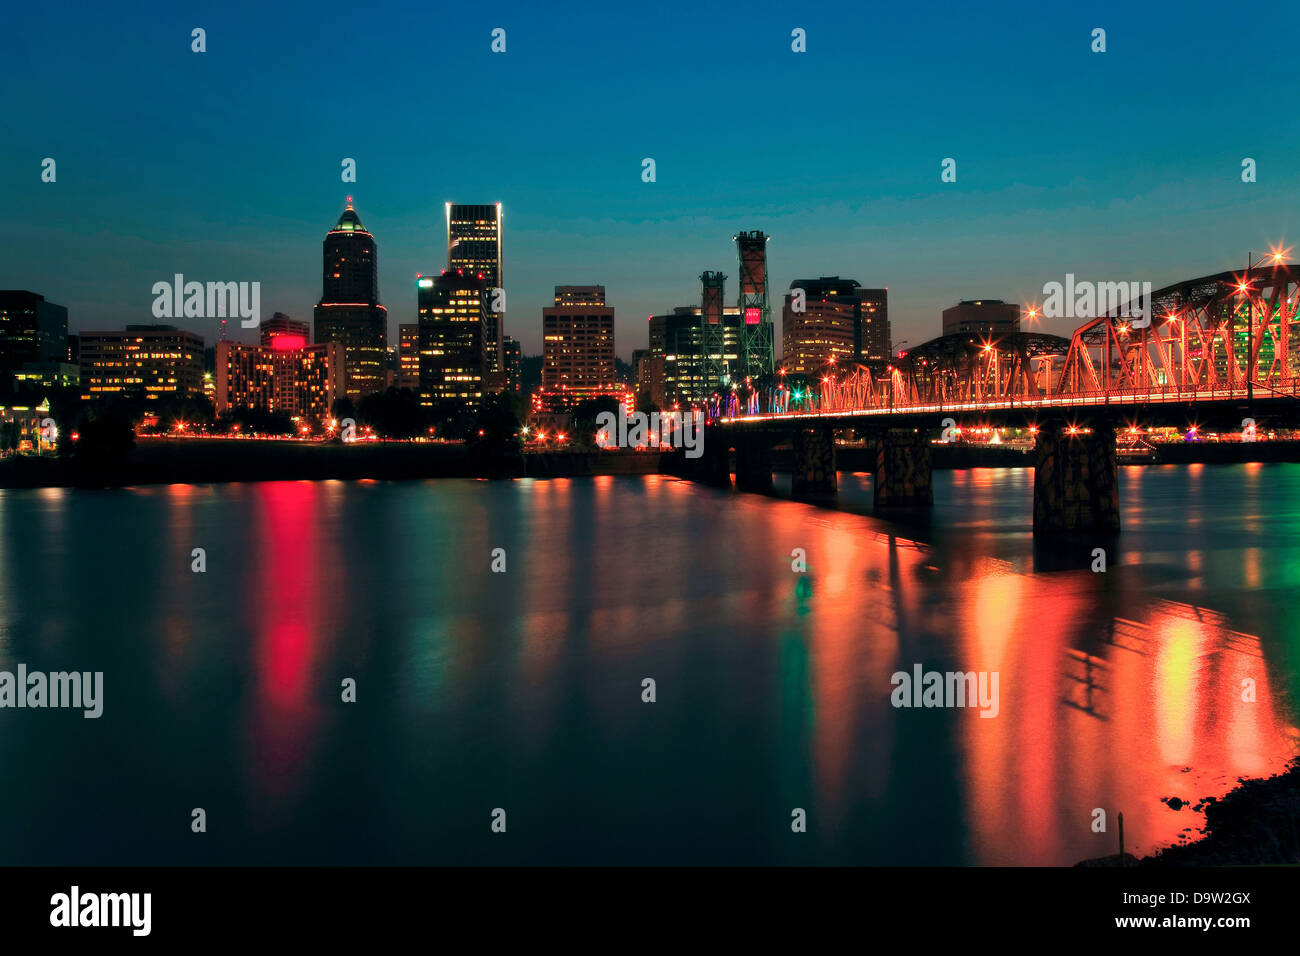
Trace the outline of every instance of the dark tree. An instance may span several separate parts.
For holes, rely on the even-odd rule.
[[[427,409],[421,406],[418,394],[409,388],[390,387],[386,391],[365,396],[356,407],[357,420],[369,425],[379,437],[397,439],[410,439],[427,435],[431,417]]]
[[[577,404],[572,411],[573,423],[573,436],[575,443],[581,446],[593,446],[599,415],[604,412],[610,412],[617,416],[620,403],[611,396],[601,396],[596,398],[583,401]]]

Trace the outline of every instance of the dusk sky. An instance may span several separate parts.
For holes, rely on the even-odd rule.
[[[699,4],[219,4],[197,14],[157,2],[122,11],[56,3],[20,4],[6,14],[5,143],[0,162],[8,219],[0,287],[30,289],[68,307],[73,331],[151,321],[152,283],[172,279],[262,282],[262,310],[308,319],[321,291],[321,241],[349,196],[379,245],[381,298],[395,327],[416,317],[415,274],[445,267],[444,201],[504,203],[506,328],[530,354],[540,351],[541,311],[556,284],[602,283],[617,312],[618,355],[646,346],[646,316],[698,301],[700,272],[726,272],[728,303],[737,297],[736,231],[769,232],[769,270],[778,337],[781,294],[794,279],[836,274],[887,288],[895,339],[916,343],[939,334],[940,310],[963,298],[1042,299],[1042,283],[1065,278],[1165,283],[1245,265],[1246,253],[1293,241],[1300,189],[1300,133],[1294,112],[1296,3],[1085,4],[913,5],[755,3],[746,19]],[[216,320],[178,321],[214,341]],[[357,159],[358,182],[340,182],[343,158]],[[207,53],[191,53],[192,28],[207,30]],[[507,30],[507,53],[490,52],[491,30]],[[957,182],[939,181],[944,157],[957,159]],[[791,52],[791,30],[807,30],[807,53]],[[1242,158],[1257,161],[1258,182],[1241,182]],[[1094,27],[1106,29],[1107,53],[1090,52]],[[43,158],[57,160],[57,182],[41,182]],[[656,159],[657,182],[641,181],[642,158]],[[1045,329],[1065,333],[1076,323],[1062,318]]]

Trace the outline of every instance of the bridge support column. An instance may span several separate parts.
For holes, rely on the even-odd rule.
[[[1117,532],[1120,528],[1116,440],[1113,428],[1106,424],[1097,425],[1090,431],[1080,430],[1074,434],[1062,423],[1053,422],[1040,425],[1036,439],[1036,459],[1034,489],[1034,533],[1081,532]]]
[[[692,468],[698,480],[704,483],[720,487],[731,488],[730,446],[727,433],[717,427],[704,429],[700,437],[702,454],[693,463]]]
[[[736,458],[735,467],[735,482],[737,489],[753,492],[769,492],[772,488],[772,455],[768,437],[760,432],[750,434],[738,434],[735,443]]]
[[[814,495],[833,494],[837,492],[834,434],[833,429],[823,426],[807,428],[798,428],[794,431],[792,447],[792,473],[791,490],[793,495]]]
[[[682,447],[667,451],[660,457],[660,467],[663,472],[688,480],[729,488],[731,484],[729,445],[729,437],[722,429],[707,426],[699,433],[698,456],[688,457]]]
[[[874,477],[874,504],[877,509],[895,507],[927,507],[933,504],[931,445],[926,434],[910,429],[888,429],[877,443],[876,466]]]

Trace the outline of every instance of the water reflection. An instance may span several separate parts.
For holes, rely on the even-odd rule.
[[[1128,847],[1140,854],[1173,841],[1202,818],[1160,801],[1222,795],[1240,775],[1269,774],[1296,752],[1294,627],[1285,611],[1297,574],[1298,517],[1279,505],[1300,490],[1300,469],[1150,469],[1123,484],[1125,545],[1104,574],[1090,571],[1088,552],[1035,571],[1030,509],[1032,473],[1010,469],[936,473],[936,507],[925,536],[868,516],[871,477],[841,474],[841,511],[767,497],[729,494],[663,477],[510,482],[296,483],[0,495],[0,605],[12,618],[0,635],[0,665],[41,662],[40,634],[62,634],[71,657],[118,647],[111,723],[155,759],[152,781],[96,774],[84,783],[123,803],[140,787],[212,793],[232,837],[214,853],[223,862],[449,863],[484,861],[562,863],[917,863],[1066,864],[1115,851],[1114,814],[1124,812]],[[998,710],[892,707],[892,674],[923,670],[999,673]],[[60,842],[61,814],[1,793],[0,820],[35,817],[28,834],[0,822],[0,837],[31,863],[85,851]],[[94,603],[55,594],[37,624],[12,610],[34,567],[117,601],[122,613],[109,625]],[[22,753],[84,747],[87,727],[26,714],[4,737]],[[80,541],[120,524],[158,531],[122,537],[121,558],[106,569]],[[508,846],[484,843],[483,809],[506,805],[527,822]],[[130,864],[131,833],[105,834],[90,856]],[[156,849],[167,863],[195,860],[183,840]],[[808,810],[809,833],[787,837],[793,807]],[[36,772],[36,787],[63,787],[56,763]],[[190,571],[190,550],[205,546],[209,572]],[[357,679],[357,704],[340,701],[343,678]],[[1107,811],[1109,833],[1092,832],[1095,809]],[[644,680],[655,681],[656,702],[643,702]]]

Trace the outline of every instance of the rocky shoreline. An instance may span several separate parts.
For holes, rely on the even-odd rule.
[[[1261,779],[1239,779],[1239,785],[1221,799],[1210,797],[1201,801],[1205,816],[1204,836],[1198,840],[1165,848],[1141,860],[1142,866],[1277,865],[1300,864],[1300,758],[1295,758],[1283,773]]]
[[[1283,772],[1267,778],[1239,779],[1239,785],[1222,798],[1206,797],[1190,809],[1205,813],[1203,836],[1197,840],[1164,848],[1140,860],[1128,853],[1079,862],[1080,867],[1176,867],[1199,866],[1300,865],[1300,758],[1294,758]],[[1164,800],[1174,811],[1188,805],[1177,797]]]

